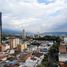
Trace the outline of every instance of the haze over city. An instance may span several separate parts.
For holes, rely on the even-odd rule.
[[[67,0],[0,0],[0,67],[67,67]]]
[[[19,31],[23,29],[24,29],[28,32],[34,32],[32,33],[41,32],[39,33],[48,32],[67,32],[67,0],[18,0],[20,1],[16,0],[0,0],[0,11],[1,11],[3,15],[2,14],[2,19],[3,29],[15,30],[16,32],[16,30]]]

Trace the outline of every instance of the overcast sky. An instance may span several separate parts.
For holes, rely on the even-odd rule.
[[[24,29],[29,32],[34,32],[34,33],[38,32],[42,33],[40,32],[67,32],[67,0],[0,0],[0,12],[4,13],[3,14],[2,21],[3,25],[3,29],[17,30],[21,30]]]

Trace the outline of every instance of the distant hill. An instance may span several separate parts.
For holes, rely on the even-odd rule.
[[[21,31],[14,30],[4,29],[3,28],[3,33],[8,34],[17,35],[21,35]],[[45,33],[41,33],[41,35],[57,35],[58,36],[63,35],[67,35],[67,32],[43,32]],[[35,33],[27,32],[25,33],[28,35],[33,35]]]
[[[22,34],[21,31],[14,30],[4,29],[3,28],[3,33],[6,34],[18,35],[21,35]],[[27,35],[32,35],[34,34],[30,32],[26,32]]]
[[[3,33],[6,34],[11,34],[16,35],[21,33],[18,31],[11,30],[7,29],[3,29]]]
[[[58,36],[63,35],[67,35],[67,32],[45,32],[40,35],[57,35]]]

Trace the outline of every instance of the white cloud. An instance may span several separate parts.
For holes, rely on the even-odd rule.
[[[66,19],[67,15],[67,6],[66,8],[67,4],[65,1],[66,0],[57,0],[53,2],[46,5],[45,3],[39,3],[38,0],[18,0],[20,1],[14,0],[0,0],[0,11],[4,12],[3,13],[3,28],[8,28],[8,25],[10,29],[14,29],[19,30],[23,27],[26,31],[37,32],[52,31],[54,31],[54,28],[60,26],[65,23],[67,24],[66,20],[67,18]]]

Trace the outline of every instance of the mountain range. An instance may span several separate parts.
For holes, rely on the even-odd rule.
[[[18,35],[21,35],[23,33],[20,31],[15,30],[3,29],[3,33],[6,34]],[[33,35],[35,33],[30,32],[26,32],[27,35]]]
[[[67,32],[43,32],[45,33],[41,33],[41,35],[67,35]],[[3,29],[3,33],[10,34],[17,35],[21,34],[21,31],[10,30],[8,29]],[[33,35],[35,33],[30,32],[26,32],[28,36],[29,35]]]

